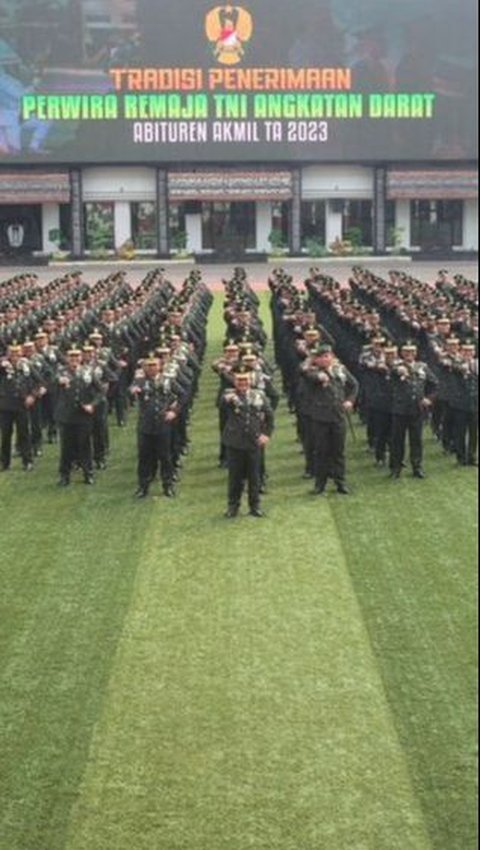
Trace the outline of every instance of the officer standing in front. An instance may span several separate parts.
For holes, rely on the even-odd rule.
[[[240,368],[234,373],[234,388],[224,390],[220,403],[225,415],[225,424],[221,440],[226,447],[228,471],[228,506],[225,515],[228,519],[236,517],[239,511],[245,481],[247,481],[249,510],[250,516],[259,518],[265,516],[260,506],[261,474],[262,451],[269,442],[274,426],[273,410],[265,392],[251,387],[251,373]]]
[[[347,495],[349,491],[345,481],[346,471],[345,453],[346,431],[346,418],[352,410],[358,391],[358,383],[344,365],[337,361],[331,345],[325,343],[318,346],[300,368],[308,386],[310,412],[312,423],[314,450],[313,457],[315,484],[313,494],[322,495],[325,491],[328,478],[333,478],[338,494]]]
[[[162,362],[159,356],[150,355],[143,361],[141,370],[129,390],[139,403],[138,430],[138,486],[134,496],[143,499],[148,495],[149,486],[155,477],[159,463],[164,495],[172,498],[175,494],[173,485],[174,475],[174,467],[172,449],[172,427],[181,409],[182,400],[174,387],[170,378],[162,374]]]
[[[431,410],[438,381],[426,363],[416,359],[417,351],[417,344],[406,342],[401,347],[399,360],[393,367],[391,372],[392,384],[392,427],[390,465],[392,478],[396,479],[400,478],[403,466],[407,432],[409,439],[410,461],[414,477],[422,480],[425,476],[422,464],[423,460],[423,426],[425,415]]]
[[[55,419],[59,426],[60,436],[60,456],[58,485],[64,487],[70,485],[70,475],[73,467],[77,462],[82,469],[85,484],[89,485],[94,484],[91,440],[95,408],[102,400],[102,388],[90,369],[82,366],[82,351],[73,347],[66,352],[66,366],[59,368],[57,376]]]

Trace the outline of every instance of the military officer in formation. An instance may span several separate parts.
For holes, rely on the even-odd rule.
[[[423,468],[423,445],[422,434],[425,417],[431,409],[437,385],[437,380],[427,364],[416,359],[418,347],[412,343],[404,343],[400,349],[400,358],[393,366],[391,371],[392,385],[392,423],[390,469],[393,478],[400,478],[404,464],[405,444],[408,433],[411,468],[415,478],[423,479],[425,475]]]
[[[332,344],[334,337],[326,322],[320,321],[312,308],[313,301],[306,302],[299,311],[298,293],[290,277],[280,269],[273,272],[269,280],[269,286],[272,293],[271,307],[274,332],[280,357],[280,366],[290,407],[297,418],[297,432],[302,445],[305,462],[304,478],[314,479],[314,495],[325,494],[328,480],[333,479],[338,494],[347,495],[345,446],[347,425],[357,397],[358,383],[347,367],[340,360]],[[308,321],[303,324],[302,319],[304,314],[308,315]]]
[[[220,403],[225,415],[225,423],[222,435],[222,441],[226,448],[228,468],[228,504],[225,516],[230,519],[237,516],[240,508],[241,498],[245,483],[247,483],[249,512],[250,516],[259,518],[264,516],[260,503],[260,494],[262,479],[261,467],[263,450],[269,442],[273,429],[273,410],[264,390],[252,388],[253,373],[244,367],[238,367],[234,372],[234,383],[232,388],[224,390]]]
[[[346,418],[353,409],[358,390],[358,383],[345,366],[336,359],[331,345],[324,343],[314,348],[300,366],[305,385],[306,404],[309,410],[309,427],[313,452],[313,466],[312,471],[315,482],[314,494],[319,495],[324,494],[329,477],[334,481],[337,492],[342,495],[347,495],[345,447],[347,425]]]
[[[458,464],[462,466],[477,466],[478,430],[478,359],[474,343],[466,341],[460,344],[458,356],[452,364],[452,431],[453,447]]]
[[[227,463],[226,448],[222,440],[222,436],[225,423],[225,410],[221,403],[223,392],[234,385],[234,370],[239,361],[240,349],[238,343],[227,341],[224,345],[222,356],[216,359],[211,365],[212,369],[219,376],[219,383],[216,398],[216,406],[218,410],[219,422],[219,445],[218,464],[220,468],[227,468]]]
[[[393,399],[392,388],[392,370],[398,360],[398,347],[381,337],[381,342],[376,337],[375,345],[376,351],[371,356],[367,353],[360,363],[360,380],[364,385],[364,397],[368,406],[367,443],[374,453],[376,466],[385,467],[391,455],[392,416],[392,403]],[[365,378],[368,373],[368,385]]]
[[[216,403],[219,411],[220,447],[219,465],[228,468],[228,504],[225,516],[233,519],[239,512],[243,489],[247,481],[249,511],[250,515],[258,518],[264,516],[260,503],[260,495],[266,491],[266,473],[265,450],[273,430],[274,412],[280,397],[273,384],[273,372],[264,355],[264,349],[267,339],[258,311],[259,299],[250,286],[244,269],[236,267],[230,280],[223,280],[225,290],[224,313],[226,336],[223,355],[211,365],[220,380]]]
[[[11,465],[12,453],[12,439],[15,427],[18,450],[24,471],[31,471],[33,467],[33,456],[30,421],[30,413],[44,390],[40,374],[23,354],[21,345],[13,342],[7,346],[7,350],[0,358],[0,430],[1,434],[0,467],[2,471],[8,471]]]
[[[57,388],[55,417],[60,433],[59,486],[65,487],[70,484],[70,478],[73,467],[78,464],[82,471],[85,484],[89,485],[93,484],[92,448],[91,442],[95,410],[102,400],[102,387],[95,373],[89,366],[82,363],[82,353],[81,349],[71,348],[66,353],[66,364],[59,368],[56,381]]]
[[[164,494],[168,497],[174,497],[174,473],[172,435],[172,425],[177,418],[181,407],[180,391],[178,385],[164,373],[164,362],[159,355],[152,354],[143,360],[139,372],[132,385],[130,391],[138,401],[139,409],[137,430],[138,448],[138,463],[137,467],[138,487],[135,495],[142,499],[146,497],[151,483],[155,478],[159,465]]]
[[[94,464],[97,470],[104,470],[107,466],[107,457],[109,446],[108,404],[107,395],[110,382],[114,379],[114,375],[109,369],[107,362],[98,357],[98,349],[88,341],[82,347],[82,364],[85,370],[90,371],[92,377],[97,383],[101,391],[101,395],[95,406],[92,419],[92,448]]]

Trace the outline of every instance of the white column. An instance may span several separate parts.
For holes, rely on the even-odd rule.
[[[478,251],[478,199],[466,199],[463,204],[463,244],[462,246],[464,250],[473,250]]]
[[[114,245],[116,250],[123,245],[127,240],[131,239],[131,227],[130,202],[118,201],[114,203]]]
[[[199,253],[202,249],[202,219],[201,214],[195,213],[185,215],[185,226],[187,237],[187,241],[186,250],[190,253]]]
[[[402,230],[402,242],[400,247],[404,247],[409,248],[410,246],[411,235],[410,224],[410,200],[396,200],[395,205],[395,227]]]
[[[269,252],[271,248],[268,238],[271,232],[272,228],[271,202],[256,202],[256,251],[262,251]]]
[[[50,240],[49,235],[50,231],[55,230],[59,232],[60,226],[60,211],[58,203],[44,203],[42,206],[42,251],[46,253],[52,253],[58,250],[58,242]]]
[[[328,248],[337,238],[341,240],[342,238],[342,212],[333,212],[331,203],[329,200],[326,204],[326,220],[325,229],[326,247]]]

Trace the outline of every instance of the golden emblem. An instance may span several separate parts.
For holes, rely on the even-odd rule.
[[[214,45],[214,56],[220,63],[229,65],[238,63],[244,55],[243,43],[248,41],[251,37],[253,29],[252,17],[249,12],[241,7],[228,4],[218,6],[207,13],[205,20],[205,29],[207,37]]]

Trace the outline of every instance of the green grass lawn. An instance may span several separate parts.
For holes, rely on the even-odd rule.
[[[176,500],[166,500],[157,488],[145,502],[135,502],[135,434],[133,417],[126,429],[111,428],[112,462],[89,489],[78,478],[67,491],[55,488],[58,447],[49,445],[31,476],[15,467],[0,479],[0,693],[0,850],[458,850],[476,848],[476,622],[476,474],[471,468],[457,469],[426,433],[426,480],[390,481],[365,451],[364,429],[357,422],[348,450],[350,496],[310,497],[292,419],[282,401],[268,454],[269,494],[263,499],[268,518],[225,521],[226,477],[216,466],[218,437],[214,397],[218,379],[208,368],[224,337],[218,295],[210,319],[208,353],[190,430],[192,442]]]

